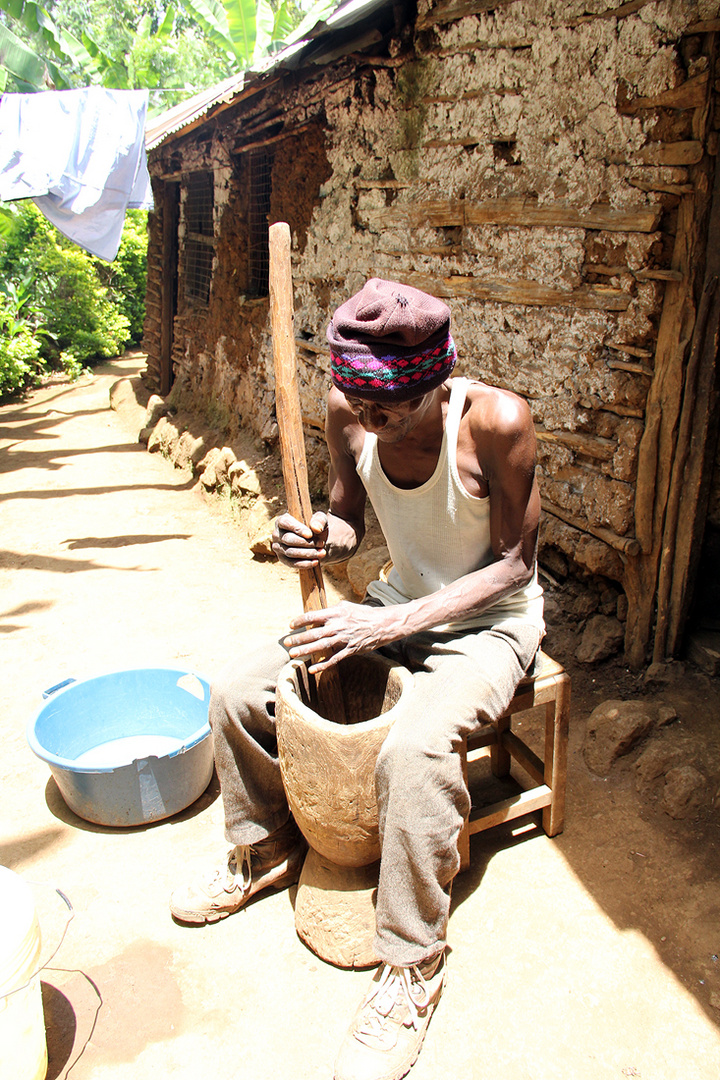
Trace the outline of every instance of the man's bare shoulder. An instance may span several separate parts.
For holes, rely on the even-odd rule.
[[[513,392],[478,381],[472,380],[468,382],[466,397],[467,405],[466,416],[472,431],[479,436],[483,434],[516,438],[521,434],[533,432],[532,414],[526,401]]]
[[[328,393],[326,419],[326,440],[330,449],[349,454],[357,460],[364,441],[364,432],[355,415],[349,406],[343,393],[333,385]]]

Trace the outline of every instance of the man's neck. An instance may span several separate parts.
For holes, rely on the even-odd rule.
[[[434,474],[442,445],[450,386],[446,383],[432,391],[417,423],[399,442],[388,444],[378,439],[378,456],[383,470],[390,481],[398,487],[412,488],[422,485]]]

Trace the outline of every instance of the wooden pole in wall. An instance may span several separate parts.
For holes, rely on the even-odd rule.
[[[716,165],[712,201],[707,229],[707,257],[704,285],[687,368],[665,527],[659,576],[657,622],[653,660],[658,661],[676,655],[681,645],[684,626],[692,598],[693,588],[706,517],[708,496],[707,478],[710,465],[708,442],[713,447],[717,421],[715,414],[718,345],[720,341],[720,166]]]
[[[298,386],[293,324],[293,299],[289,226],[281,221],[269,227],[269,291],[276,391],[276,411],[288,510],[294,518],[308,524],[312,515]],[[346,722],[338,668],[330,668],[317,678],[317,698],[325,719]],[[323,610],[327,605],[321,567],[298,570],[304,611]],[[312,659],[320,660],[325,657],[315,654]]]

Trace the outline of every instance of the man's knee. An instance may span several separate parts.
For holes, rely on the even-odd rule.
[[[414,725],[403,725],[392,729],[380,750],[375,769],[376,789],[379,799],[393,788],[406,793],[411,799],[414,791],[419,796],[422,790],[435,790],[439,787],[453,787],[461,777],[461,766],[459,756],[455,754],[449,738],[431,740]]]
[[[218,674],[210,687],[209,718],[210,727],[215,730],[228,726],[245,725],[252,722],[252,717],[262,717],[261,727],[266,727],[268,722],[268,711],[272,712],[276,681],[287,657],[285,652],[274,643],[268,643],[246,657],[228,664]]]
[[[246,726],[252,715],[265,711],[274,694],[274,686],[262,665],[242,664],[235,663],[224,668],[211,683],[209,710],[209,722],[213,731],[225,730],[229,727]]]

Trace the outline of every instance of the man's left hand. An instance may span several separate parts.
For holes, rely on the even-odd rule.
[[[306,659],[317,653],[325,658],[312,664],[309,669],[312,673],[318,673],[349,656],[379,648],[402,635],[395,626],[394,612],[390,608],[351,603],[344,601],[332,607],[314,612],[308,612],[290,622],[291,629],[300,631],[283,639],[292,659]]]

